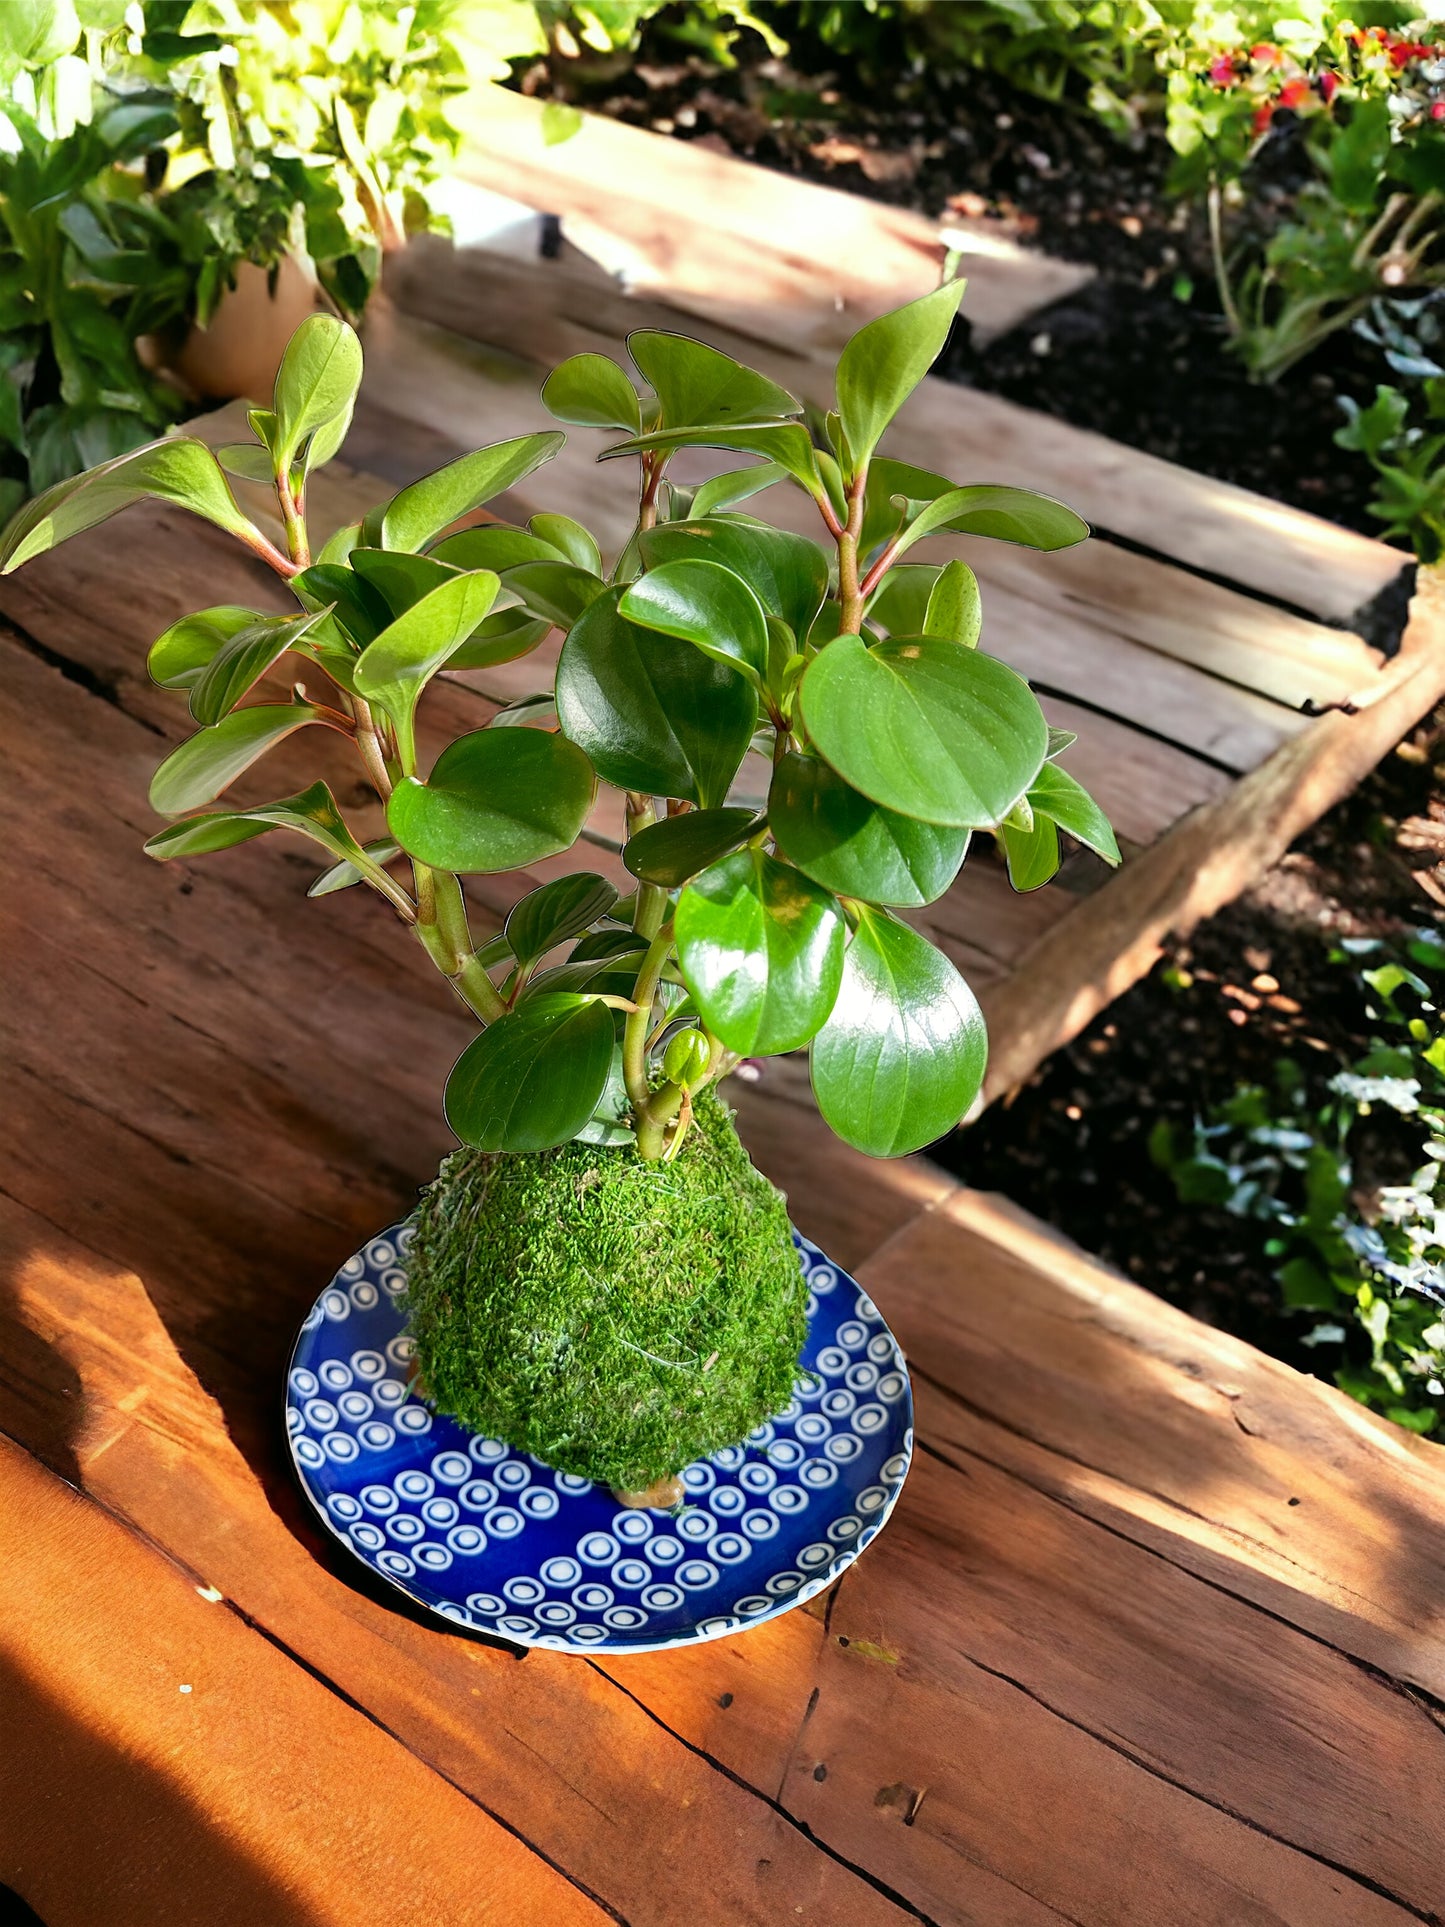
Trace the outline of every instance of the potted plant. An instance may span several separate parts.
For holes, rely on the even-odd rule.
[[[987,1041],[977,1002],[952,963],[900,917],[947,890],[979,829],[1001,840],[1015,884],[1034,888],[1058,867],[1060,827],[1113,862],[1116,843],[1098,807],[1056,760],[1073,738],[1050,728],[1024,678],[980,649],[979,585],[963,561],[924,567],[903,559],[930,532],[951,530],[1052,549],[1083,539],[1086,525],[1059,503],[1011,487],[957,485],[876,453],[891,419],[940,351],[963,290],[956,281],[863,328],[845,348],[820,445],[783,388],[698,341],[648,330],[628,343],[645,388],[605,356],[575,356],[547,378],[542,400],[557,419],[619,432],[603,459],[630,457],[639,477],[636,530],[609,571],[591,534],[564,514],[535,514],[527,526],[457,524],[554,456],[564,436],[540,431],[461,457],[309,548],[307,478],[341,447],[361,375],[361,348],[345,323],[313,315],[290,341],[270,408],[250,411],[254,442],[218,451],[179,436],[112,461],[28,504],[0,544],[6,572],[146,495],[184,506],[238,536],[291,587],[292,615],[223,606],[181,615],[150,650],[152,677],[188,700],[197,728],[156,770],[150,800],[171,822],[145,845],[158,860],[190,859],[284,828],[316,843],[329,863],[310,893],[367,885],[410,929],[479,1025],[446,1082],[446,1115],[460,1143],[417,1211],[405,1288],[416,1374],[429,1405],[577,1480],[595,1480],[635,1505],[670,1504],[682,1469],[735,1446],[789,1400],[805,1335],[808,1295],[780,1196],[747,1161],[719,1087],[743,1061],[807,1048],[821,1114],[844,1141],[881,1158],[917,1150],[959,1123],[981,1089]],[[384,838],[359,837],[324,781],[260,806],[212,808],[233,781],[286,737],[317,727],[345,736],[387,812]],[[476,938],[462,890],[465,875],[524,868],[574,848],[602,783],[624,793],[628,894],[583,866],[523,895],[498,936]],[[553,683],[421,761],[416,712],[433,677],[522,657],[555,628],[565,634]],[[753,518],[740,505],[781,484],[809,497],[831,550]],[[753,458],[691,491],[668,478],[673,452],[698,444]],[[237,507],[225,470],[275,487],[284,551]],[[262,679],[284,661],[287,695],[261,693]]]

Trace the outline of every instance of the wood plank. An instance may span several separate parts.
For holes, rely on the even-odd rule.
[[[939,1389],[927,1405],[930,1435],[939,1451],[975,1450],[986,1432],[988,1452],[1004,1469],[1107,1528],[1366,1667],[1439,1698],[1445,1683],[1445,1451],[1368,1412],[1343,1394],[1191,1318],[1102,1267],[1007,1202],[960,1190],[906,1228],[865,1266],[862,1280],[884,1305],[917,1374]]]
[[[53,1927],[152,1927],[157,1920],[205,1921],[219,1927],[347,1927],[359,1918],[479,1927],[502,1920],[548,1927],[600,1927],[609,1916],[485,1811],[199,1586],[188,1573],[0,1436],[0,1510],[12,1524],[0,1570],[0,1876]]]
[[[584,251],[595,254],[630,287],[665,293],[677,306],[788,345],[838,347],[864,321],[939,285],[948,245],[962,249],[969,286],[963,311],[985,342],[1092,279],[1092,270],[1023,249],[1000,220],[951,220],[946,243],[937,222],[913,212],[753,165],[698,142],[674,140],[597,115],[583,115],[580,130],[565,143],[547,143],[541,102],[498,87],[479,87],[460,99],[457,110],[466,139],[458,167],[459,176],[562,219],[564,233]]]
[[[1349,624],[1357,611],[1396,581],[1409,559],[1388,545],[989,394],[928,376],[905,408],[890,435],[887,453],[951,476],[1035,488],[1065,499],[1096,526],[1173,560],[1334,623]],[[434,240],[415,243],[388,262],[387,288],[406,312],[548,368],[575,352],[615,353],[631,328],[680,326],[770,374],[808,401],[831,406],[832,361],[786,351],[693,316],[680,325],[676,310],[659,301],[609,295],[591,280],[545,263],[523,262]]]
[[[994,1042],[984,1092],[989,1101],[1019,1084],[1048,1053],[1076,1033],[1155,963],[1170,932],[1185,932],[1226,903],[1277,861],[1297,835],[1348,792],[1445,693],[1445,581],[1438,571],[1423,571],[1399,654],[1381,671],[1358,714],[1330,713],[1287,744],[1214,803],[1194,811],[1028,951],[1013,974],[986,990],[982,1000]]]

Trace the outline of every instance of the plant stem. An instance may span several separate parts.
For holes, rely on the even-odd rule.
[[[1221,306],[1230,334],[1237,337],[1243,333],[1243,326],[1230,281],[1224,248],[1222,208],[1222,193],[1217,180],[1211,182],[1207,197],[1207,204],[1211,252]]]
[[[356,729],[356,741],[370,780],[384,802],[389,799],[394,786],[382,749],[374,718],[367,702],[357,694],[350,698]]]
[[[642,1133],[650,1097],[647,1070],[647,1045],[651,1022],[653,1001],[671,950],[673,935],[672,924],[668,923],[655,933],[639,968],[633,992],[634,1010],[627,1018],[623,1041],[623,1072],[629,1099],[634,1111],[640,1150],[644,1156],[650,1155],[643,1147]],[[650,1156],[660,1156],[661,1144]]]
[[[863,517],[867,472],[866,463],[851,480],[847,493],[848,517],[837,538],[839,561],[840,634],[860,635],[863,619],[863,593],[859,578],[859,558],[858,549]]]
[[[277,476],[276,481],[276,492],[281,509],[289,557],[298,570],[309,568],[311,559],[307,530],[301,504],[293,494],[287,477]]]

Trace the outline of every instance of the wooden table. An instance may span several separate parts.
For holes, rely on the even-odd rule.
[[[1332,1392],[1189,1320],[920,1161],[875,1167],[826,1140],[786,1064],[741,1096],[747,1137],[801,1224],[874,1293],[911,1357],[920,1451],[888,1534],[825,1597],[769,1626],[686,1653],[620,1659],[510,1653],[423,1622],[319,1535],[290,1478],[280,1423],[280,1382],[297,1323],[337,1263],[407,1205],[445,1147],[439,1084],[470,1029],[397,928],[359,891],[306,902],[307,855],[271,838],[192,865],[145,860],[147,775],[183,727],[183,711],[144,678],[144,646],[180,609],[267,593],[252,567],[207,528],[174,512],[137,510],[0,588],[0,734],[8,774],[3,1024],[8,1087],[0,1135],[0,1876],[52,1927],[555,1926],[559,1923],[993,1927],[1370,1927],[1440,1918],[1445,1904],[1445,1457]],[[432,720],[455,729],[492,711],[483,693],[452,683],[431,699]],[[271,794],[302,772],[288,745],[262,779]]]

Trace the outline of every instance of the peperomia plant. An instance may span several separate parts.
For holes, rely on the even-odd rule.
[[[254,441],[218,451],[185,437],[160,441],[57,486],[21,511],[0,546],[6,572],[145,496],[180,505],[232,532],[287,582],[298,607],[287,617],[229,605],[183,615],[151,648],[151,675],[187,700],[197,728],[157,769],[150,800],[172,822],[145,845],[156,859],[192,858],[285,827],[319,844],[329,862],[312,895],[365,883],[407,923],[481,1025],[447,1081],[446,1114],[459,1139],[485,1152],[540,1152],[569,1142],[634,1147],[645,1161],[676,1157],[704,1092],[743,1060],[809,1047],[822,1115],[847,1142],[884,1157],[921,1147],[959,1122],[981,1089],[987,1043],[977,1000],[950,960],[902,919],[949,889],[979,829],[1001,838],[1015,884],[1033,888],[1058,868],[1060,828],[1114,862],[1119,854],[1104,814],[1056,759],[1073,738],[1051,729],[1024,678],[980,649],[981,601],[972,570],[904,561],[919,540],[945,530],[1053,549],[1082,540],[1086,525],[1060,503],[1008,486],[963,486],[877,453],[888,425],[941,349],[963,289],[955,282],[859,330],[842,353],[824,447],[814,444],[797,401],[768,378],[689,338],[645,330],[628,342],[644,390],[613,360],[577,355],[549,376],[542,399],[558,420],[621,432],[602,459],[633,458],[641,474],[636,529],[610,572],[592,535],[563,513],[457,527],[558,452],[560,432],[535,433],[467,455],[408,487],[310,552],[307,481],[342,446],[362,373],[361,345],[347,325],[318,314],[292,338],[270,407],[250,411]],[[324,781],[262,806],[212,808],[235,780],[282,740],[311,727],[344,734],[386,808],[387,837],[363,842]],[[593,811],[599,781],[624,792],[629,897],[589,870],[550,881],[520,899],[499,936],[476,942],[460,878],[527,867],[572,849]],[[417,749],[417,708],[437,673],[491,666],[532,652],[554,628],[564,636],[553,685],[459,737],[424,768]],[[755,519],[738,506],[777,484],[808,496],[830,547]],[[702,445],[747,454],[751,463],[688,490],[667,474],[676,450]],[[273,487],[285,536],[284,552],[238,506],[225,472]],[[263,693],[262,680],[286,658],[289,695]],[[742,772],[750,750],[766,760],[766,794]]]

